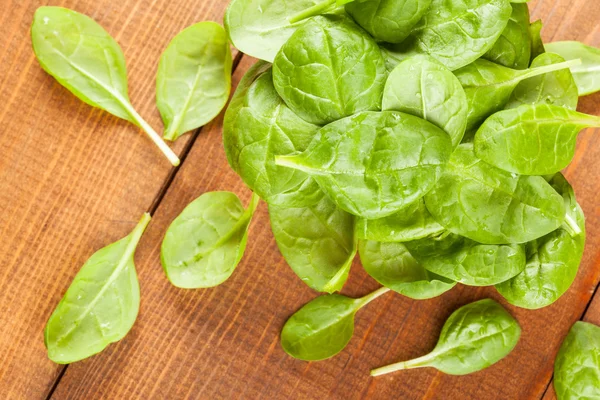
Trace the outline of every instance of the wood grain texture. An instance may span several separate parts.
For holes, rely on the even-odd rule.
[[[371,368],[424,354],[432,349],[445,319],[459,306],[486,297],[501,298],[493,289],[460,286],[436,299],[418,302],[390,292],[357,313],[355,336],[343,353],[325,362],[307,363],[289,358],[279,346],[279,332],[287,317],[317,294],[301,283],[280,256],[271,233],[265,203],[261,204],[252,224],[246,255],[232,277],[218,288],[202,290],[179,290],[167,282],[159,262],[160,244],[166,228],[191,200],[210,190],[236,191],[247,202],[250,194],[226,162],[221,139],[222,115],[201,133],[163,198],[135,256],[143,296],[139,318],[128,336],[99,355],[69,366],[54,392],[53,399],[240,399],[540,399],[550,384],[555,353],[573,322],[581,318],[599,281],[600,212],[596,199],[599,190],[600,150],[592,130],[581,134],[578,153],[567,174],[587,215],[588,239],[586,254],[577,280],[568,294],[547,309],[532,311],[507,306],[523,327],[523,335],[515,351],[495,366],[476,374],[456,378],[428,369],[407,371],[373,379],[367,374]],[[9,398],[42,398],[59,369],[46,359],[42,338],[43,325],[80,265],[93,251],[128,232],[159,191],[170,170],[155,149],[129,125],[80,104],[42,72],[31,57],[30,46],[16,30],[27,31],[35,4],[16,3],[0,28],[3,42],[0,78],[5,68],[14,76],[25,74],[20,85],[15,80],[0,83],[3,98],[14,96],[8,112],[0,108],[2,126],[9,127],[0,139],[9,156],[0,159],[0,203],[10,207],[0,218],[2,265],[11,265],[0,277],[0,297],[9,310],[0,310],[0,358],[0,393]],[[124,0],[120,3],[66,2],[67,6],[92,15],[119,39],[129,62],[131,98],[154,126],[160,126],[153,104],[153,76],[159,52],[177,30],[208,15],[218,20],[225,7],[225,0],[186,2]],[[600,4],[595,0],[535,0],[529,3],[534,17],[545,21],[544,37],[547,41],[573,39],[600,46],[596,22],[600,20]],[[356,262],[343,293],[353,296],[366,294],[378,286]],[[600,116],[600,95],[582,99],[580,110]],[[236,83],[254,60],[244,57],[234,76]],[[18,112],[24,103],[33,116]],[[13,94],[17,85],[28,93]],[[596,303],[600,320],[600,298]],[[154,17],[164,22],[147,22]],[[78,168],[67,167],[77,161]]]
[[[43,327],[81,265],[96,250],[126,235],[158,196],[173,170],[149,139],[135,126],[84,104],[43,71],[35,59],[31,46],[29,31],[34,10],[47,2],[17,0],[0,3],[0,176],[0,301],[3,305],[0,311],[0,397],[4,399],[28,399],[45,398],[62,367],[48,361],[43,341]],[[198,20],[222,18],[224,3],[214,0],[193,4],[180,0],[174,8],[164,1],[136,0],[109,1],[82,0],[78,1],[53,1],[48,4],[68,7],[92,16],[115,37],[122,47],[127,60],[130,96],[135,107],[158,131],[162,128],[154,103],[154,82],[159,56],[171,38],[184,27]],[[187,135],[172,146],[179,153],[190,143],[191,135]]]

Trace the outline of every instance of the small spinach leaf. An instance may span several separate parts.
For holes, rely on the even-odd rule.
[[[391,72],[385,85],[383,97],[383,110],[392,110],[404,112],[423,118],[444,130],[450,135],[453,145],[457,146],[462,140],[466,126],[468,107],[466,95],[458,79],[446,68],[434,59],[428,56],[412,57],[402,62]]]
[[[359,239],[365,239],[373,241],[386,242],[405,242],[420,239],[437,234],[442,233],[445,229],[435,221],[425,206],[423,199],[420,199],[395,213],[387,217],[376,219],[370,219],[358,218],[356,222],[356,234]]]
[[[432,352],[419,358],[390,365],[372,370],[370,375],[377,376],[401,370],[425,367],[432,367],[450,375],[464,375],[476,372],[486,368],[499,361],[510,353],[516,345],[520,337],[521,329],[517,321],[499,304],[491,299],[485,299],[461,307],[450,316],[444,325],[438,343]]]
[[[578,320],[572,327],[564,341],[557,355],[554,366],[554,386],[558,400],[596,399],[600,397],[600,327]]]
[[[406,39],[411,32],[412,28],[421,20],[431,4],[432,0],[366,0],[364,1],[352,1],[345,6],[346,11],[359,25],[373,36],[377,40],[392,43],[399,43]]]
[[[354,329],[354,318],[357,311],[368,303],[387,292],[389,288],[381,288],[376,291],[359,299],[354,299],[338,294],[323,295],[314,299],[305,305],[288,319],[281,332],[281,344],[286,353],[295,358],[308,361],[317,361],[332,357],[344,349],[352,337]]]
[[[273,65],[273,82],[277,91],[291,110],[306,121],[316,124],[323,125],[361,111],[380,109],[383,89],[386,77],[385,63],[380,50],[375,41],[347,17],[328,15],[315,17],[295,32],[283,46],[277,56]]]
[[[494,167],[477,158],[474,153],[472,144],[461,144],[453,154],[446,171],[442,176],[433,190],[425,196],[425,202],[428,209],[438,222],[452,232],[484,244],[524,243],[543,236],[555,230],[563,223],[565,216],[565,207],[562,197],[540,176],[519,176]]]
[[[141,127],[175,167],[181,163],[177,156],[152,128],[137,112],[132,106],[128,96],[126,67],[123,53],[117,42],[98,24],[92,19],[84,15],[65,8],[43,6],[36,10],[31,30],[33,49],[42,68],[76,96],[87,104],[101,109]]]
[[[504,110],[495,114],[486,120],[476,133],[474,143],[476,155],[485,161],[506,171],[526,175],[545,175],[554,174],[566,167],[574,157],[577,136],[584,128],[600,126],[600,118],[549,104],[537,104],[535,105],[523,105],[515,109]]]
[[[206,21],[195,24],[183,30],[171,41],[161,57],[157,75],[157,105],[165,125],[164,139],[175,140],[183,134],[206,124],[219,114],[227,102],[231,88],[232,59],[226,34],[222,26],[213,22]]]
[[[452,146],[449,136],[431,123],[414,116],[398,112],[386,111],[382,112],[363,112],[335,122],[321,129],[306,151],[298,155],[275,157],[276,164],[304,171],[313,177],[339,207],[357,216],[373,219],[387,216],[418,200],[435,185],[450,156]]]
[[[411,255],[404,243],[386,243],[360,240],[359,246],[360,259],[366,272],[381,284],[407,297],[420,300],[436,297],[453,288],[457,283],[427,270]]]
[[[513,70],[483,59],[479,60],[455,72],[465,91],[469,105],[469,111],[467,125],[467,131],[477,128],[484,120],[494,113],[503,109],[509,100],[514,89],[521,81],[544,74],[568,68],[573,63],[578,61],[571,61],[563,63],[543,66],[526,70]]]
[[[242,203],[233,192],[209,192],[202,195],[188,205],[178,217],[172,222],[167,231],[161,247],[161,262],[168,278],[173,285],[182,288],[203,288],[217,286],[229,278],[243,256],[247,240],[247,232],[253,215],[259,203],[259,197],[253,194],[248,209],[244,210]]]
[[[583,212],[577,202],[572,188],[562,174],[557,174],[550,182],[557,191],[563,196],[567,211],[565,222],[561,228],[541,238],[527,244],[527,262],[525,270],[521,274],[495,287],[510,304],[529,309],[537,309],[545,307],[553,303],[567,291],[575,279],[584,250],[585,244],[585,218]]]
[[[510,68],[519,69],[528,69],[531,58],[531,51],[532,41],[530,29],[530,18],[528,6],[525,4],[512,4],[512,13],[506,27],[491,49],[482,57],[486,59]]]
[[[519,107],[524,104],[552,104],[574,110],[577,108],[578,100],[578,91],[572,74],[569,69],[563,69],[521,81],[514,90],[508,103],[505,107],[506,109]],[[543,53],[534,60],[531,65],[533,68],[560,63],[565,61],[561,56],[551,53]]]
[[[591,94],[600,91],[600,49],[586,45],[582,43],[574,41],[566,41],[564,42],[556,42],[546,44],[546,50],[560,55],[567,60],[574,60],[579,59],[583,62],[577,65],[571,66],[571,71],[577,84],[579,95],[582,96]]]
[[[49,359],[57,363],[66,364],[87,358],[105,349],[109,344],[119,341],[129,332],[137,317],[140,301],[140,291],[134,263],[134,253],[141,237],[151,218],[149,214],[144,214],[139,223],[128,236],[99,250],[89,258],[75,277],[69,288],[51,316],[45,328],[44,337]]]
[[[283,205],[269,205],[269,212],[272,230],[280,251],[294,272],[310,287],[315,290],[330,293],[340,290],[346,281],[356,252],[356,242],[354,236],[354,217],[339,208],[321,191],[320,200],[314,204],[301,207],[291,207]]]
[[[485,245],[457,235],[446,232],[434,237],[406,243],[406,247],[417,261],[427,270],[451,280],[470,286],[488,286],[503,282],[519,274],[525,267],[525,256],[524,245]]]
[[[545,46],[541,36],[541,32],[543,27],[543,24],[541,20],[534,21],[536,22],[531,23],[529,27],[532,41],[531,44],[531,61],[535,60],[537,57],[546,52]]]

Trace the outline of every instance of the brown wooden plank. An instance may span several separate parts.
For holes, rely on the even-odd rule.
[[[82,103],[41,70],[32,52],[29,30],[35,8],[48,2],[35,0],[4,0],[0,6],[0,161],[0,301],[4,305],[0,309],[0,397],[4,399],[32,399],[45,397],[62,368],[47,359],[43,341],[43,329],[46,321],[81,265],[95,250],[125,235],[154,201],[173,170],[149,139],[132,125]],[[224,1],[212,0],[199,2],[142,0],[68,0],[49,2],[77,10],[93,17],[118,39],[128,62],[131,101],[157,130],[161,129],[160,117],[154,104],[154,81],[159,56],[171,37],[190,23],[206,19],[221,20]],[[185,148],[192,136],[188,135],[172,146],[179,153]]]

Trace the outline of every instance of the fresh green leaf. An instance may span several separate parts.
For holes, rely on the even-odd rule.
[[[420,300],[436,297],[453,288],[457,283],[426,270],[411,254],[403,243],[385,243],[367,240],[360,240],[359,245],[359,251],[362,264],[366,272],[381,284],[407,297]]]
[[[214,119],[221,111],[227,102],[231,88],[232,59],[227,36],[222,26],[213,22],[206,21],[195,24],[183,30],[171,41],[161,57],[157,77],[157,105],[165,125],[164,139],[175,140],[184,133],[202,126]]]
[[[269,213],[274,236],[282,254],[294,272],[311,288],[319,291],[332,293],[341,289],[346,281],[356,252],[356,242],[354,236],[354,220],[353,216],[340,209],[321,191],[319,202],[302,207],[296,207],[269,205]]]
[[[412,28],[422,19],[431,4],[432,0],[368,0],[364,1],[353,1],[348,3],[345,8],[346,12],[364,29],[369,33],[377,40],[392,43],[399,43],[405,40],[411,32]]]
[[[273,87],[271,70],[266,64],[260,63],[248,71],[232,99],[232,104],[226,112],[223,133],[223,140],[228,161],[230,165],[250,188],[269,203],[293,206],[285,193],[305,185],[312,186],[313,191],[318,191],[318,185],[306,174],[300,171],[275,165],[275,155],[290,154],[307,149],[319,127],[305,122],[290,110],[281,99]],[[296,200],[306,200],[307,196]]]
[[[298,155],[275,157],[276,164],[304,171],[315,178],[321,187],[336,203],[340,208],[360,217],[374,219],[387,216],[418,200],[434,186],[450,156],[452,146],[449,136],[431,123],[414,116],[398,112],[387,111],[383,112],[363,112],[335,122],[321,129],[306,151]]]
[[[401,362],[372,370],[370,375],[377,376],[400,370],[425,367],[432,367],[450,375],[464,375],[476,372],[486,368],[499,361],[510,353],[516,345],[520,337],[521,329],[518,323],[500,304],[490,299],[485,299],[462,307],[453,313],[446,322],[442,330],[438,343],[432,352],[422,357],[408,361]]]
[[[537,57],[546,52],[544,43],[541,36],[541,33],[543,26],[542,20],[538,20],[530,24],[530,32],[532,41],[531,44],[531,61],[535,60]]]
[[[591,94],[600,91],[600,49],[586,45],[582,43],[574,41],[567,41],[563,42],[546,43],[546,50],[553,53],[557,53],[567,60],[574,60],[579,59],[583,62],[578,65],[571,66],[571,71],[577,84],[579,95],[582,96]]]
[[[527,244],[527,262],[525,270],[521,274],[495,287],[510,304],[529,309],[537,309],[545,307],[553,303],[567,291],[575,279],[583,255],[585,244],[585,218],[583,212],[577,202],[572,188],[562,174],[557,174],[550,182],[557,191],[563,196],[567,211],[565,222],[561,228],[541,238]]]
[[[383,89],[386,77],[385,63],[379,48],[372,38],[346,17],[331,15],[315,17],[296,31],[282,47],[275,60],[273,67],[273,82],[277,91],[291,110],[306,121],[316,124],[323,125],[362,111],[380,109]]]
[[[455,72],[465,91],[469,105],[469,111],[467,125],[467,131],[475,129],[491,115],[501,110],[506,106],[515,87],[524,80],[548,73],[568,68],[578,61],[572,61],[524,70],[513,70],[483,59],[479,60]]]
[[[525,4],[512,3],[512,13],[506,27],[498,39],[493,46],[483,57],[488,60],[510,68],[519,69],[528,69],[531,58],[531,51],[532,41],[530,29],[530,18],[528,6]]]
[[[409,58],[402,62],[391,72],[385,85],[383,97],[383,110],[392,110],[399,111],[414,115],[427,120],[442,129],[451,136],[453,145],[457,146],[462,140],[466,127],[468,108],[467,98],[460,82],[450,71],[434,59],[427,56]]]
[[[102,27],[89,17],[71,10],[59,7],[49,7],[43,6],[36,10],[31,30],[33,49],[42,68],[76,96],[87,104],[104,110],[118,117],[129,121],[143,129],[174,166],[180,165],[177,156],[151,127],[134,109],[129,99],[127,88],[127,76],[124,56],[118,44]]]
[[[165,273],[172,284],[181,288],[203,288],[217,286],[229,278],[243,256],[247,241],[247,232],[253,215],[259,203],[259,198],[254,193],[246,211],[237,196],[230,192],[209,192],[202,195],[188,205],[183,211],[171,224],[167,230],[161,248],[161,260]]]
[[[505,107],[506,109],[519,107],[524,104],[551,104],[564,107],[569,109],[576,110],[578,102],[578,91],[572,74],[569,69],[563,69],[521,81],[514,90],[508,103]],[[531,65],[533,68],[560,63],[565,61],[561,56],[551,53],[543,53],[534,60]]]
[[[390,290],[386,288],[381,288],[376,291],[359,299],[353,299],[337,294],[323,295],[314,299],[305,305],[288,319],[281,332],[281,344],[286,353],[295,358],[308,361],[317,361],[332,357],[344,349],[352,337],[354,329],[354,318],[357,311],[373,300]]]
[[[590,127],[600,127],[600,118],[553,105],[544,104],[524,105],[517,108],[499,112],[488,118],[475,135],[474,145],[476,156],[497,167],[510,172],[526,175],[547,175],[554,174],[568,166],[574,156],[577,136],[582,129]]]
[[[572,400],[595,399],[600,398],[600,327],[578,320],[573,326],[558,352],[554,366],[554,386],[558,400]]]
[[[494,167],[477,158],[474,153],[472,144],[461,144],[454,153],[446,170],[433,190],[425,196],[425,202],[428,209],[438,222],[452,232],[484,244],[525,243],[543,236],[557,229],[565,220],[565,207],[562,197],[540,176],[519,176]]]
[[[102,351],[110,344],[120,340],[129,332],[137,317],[140,301],[140,291],[134,264],[134,254],[138,243],[151,217],[145,213],[139,223],[128,236],[99,250],[89,258],[75,277],[69,288],[48,321],[44,333],[44,338],[49,358],[56,363],[67,364],[84,359]]]
[[[397,212],[387,217],[376,219],[370,219],[358,218],[356,222],[356,232],[357,238],[381,242],[405,242],[415,240],[442,233],[445,229],[435,221],[425,206],[423,199],[420,199]]]
[[[470,286],[489,286],[503,282],[519,274],[524,270],[526,259],[523,245],[491,245],[481,244],[466,238],[447,232],[445,232],[437,236],[406,243],[407,248],[415,259],[427,270],[451,280]]]

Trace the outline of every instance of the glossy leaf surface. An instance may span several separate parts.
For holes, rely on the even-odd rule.
[[[583,63],[571,67],[571,71],[577,84],[578,90],[580,96],[588,95],[596,92],[600,90],[600,49],[586,45],[582,43],[574,41],[567,41],[565,42],[557,42],[545,44],[547,51],[559,54],[567,60],[573,60],[580,59]]]
[[[531,56],[532,39],[530,29],[530,18],[528,6],[525,4],[512,3],[512,12],[507,25],[501,35],[491,49],[482,57],[488,60],[507,67],[515,69],[525,69],[529,67]]]

